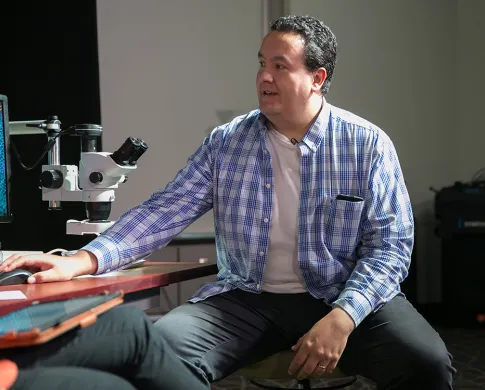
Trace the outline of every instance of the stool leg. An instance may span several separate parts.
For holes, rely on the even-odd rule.
[[[248,389],[250,385],[250,381],[245,377],[244,376],[240,376],[241,380],[241,385],[240,390],[246,390]]]
[[[307,390],[311,390],[311,383],[309,379],[298,380],[298,388],[301,389]]]

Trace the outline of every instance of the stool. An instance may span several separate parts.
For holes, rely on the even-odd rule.
[[[323,387],[315,388],[311,386],[311,379],[297,380],[295,375],[288,375],[288,369],[296,353],[289,350],[277,353],[263,360],[241,369],[237,372],[241,377],[241,390],[246,390],[250,383],[262,389],[274,390],[283,389],[283,387],[274,386],[262,384],[257,381],[264,380],[291,380],[295,381],[299,389],[329,390],[346,388],[356,382],[357,376],[347,376],[337,368],[331,373],[324,374],[321,378],[330,380],[333,383]]]

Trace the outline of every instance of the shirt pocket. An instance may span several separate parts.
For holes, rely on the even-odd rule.
[[[329,212],[325,228],[326,232],[326,236],[325,240],[328,248],[332,253],[346,256],[354,252],[355,248],[360,240],[360,226],[362,214],[364,206],[364,201],[359,201],[355,202],[339,199],[331,198]]]

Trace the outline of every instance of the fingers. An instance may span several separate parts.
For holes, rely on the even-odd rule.
[[[313,348],[305,343],[301,347],[298,351],[293,360],[288,371],[290,375],[297,372],[297,379],[305,379],[314,376],[320,376],[326,373],[332,373],[336,366],[339,359],[339,355],[334,353],[328,352],[320,348]]]
[[[330,360],[326,367],[325,372],[330,373],[332,373],[335,369],[339,360],[340,359],[336,358],[331,360]]]
[[[315,356],[309,355],[308,358],[303,366],[300,370],[297,376],[298,379],[305,379],[310,377],[316,370],[320,370],[323,372],[325,370],[318,366],[319,362],[319,361]]]
[[[327,368],[322,362],[318,362],[311,376],[316,377],[318,377],[322,375],[326,372]]]
[[[0,265],[0,272],[9,272],[15,269],[20,268],[42,269],[47,268],[52,266],[52,261],[45,255],[12,255]]]
[[[289,367],[288,372],[291,376],[293,373],[298,372],[305,362],[308,356],[308,349],[309,349],[305,343],[299,341],[296,345],[300,344],[298,351],[292,361]]]
[[[325,373],[329,374],[333,372],[337,364],[338,360],[339,360],[337,356],[332,354],[322,354],[319,356],[323,356],[317,363],[311,375],[315,377],[323,375]]]
[[[11,260],[9,259],[7,264],[2,264],[3,268],[0,268],[0,272],[9,272],[15,269],[19,268],[34,267],[38,269],[42,267],[42,264],[45,262],[29,259],[25,257],[27,256],[20,256],[16,258]]]
[[[0,264],[0,272],[5,272],[5,269],[13,262],[21,256],[19,255],[15,254],[11,256],[10,256],[1,263]]]
[[[292,345],[292,348],[290,348],[294,351],[297,351],[301,346],[301,345],[303,338],[302,336],[293,347]]]
[[[27,279],[28,284],[37,283],[45,283],[64,280],[68,280],[65,278],[60,277],[59,272],[58,272],[54,269],[50,269],[48,270],[36,273],[31,276]]]

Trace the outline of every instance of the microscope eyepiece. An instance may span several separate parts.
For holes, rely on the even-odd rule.
[[[137,138],[133,137],[128,137],[118,150],[111,154],[111,158],[119,165],[124,166],[131,165],[135,165],[139,157],[145,152],[148,147],[145,142]]]
[[[145,153],[148,148],[148,146],[144,140],[138,139],[140,144],[138,149],[136,150],[135,150],[130,159],[130,165],[136,165],[137,162],[140,157]]]

